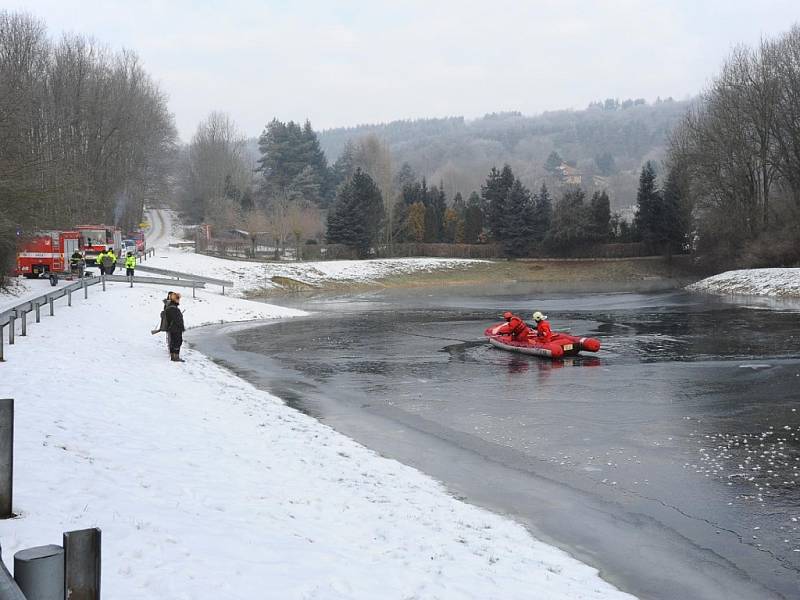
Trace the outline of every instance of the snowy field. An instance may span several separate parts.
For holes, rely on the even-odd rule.
[[[720,294],[729,294],[759,296],[786,297],[800,297],[800,268],[767,268],[730,271],[704,279],[686,287],[692,291]]]
[[[363,260],[345,260],[335,261],[262,263],[219,258],[195,254],[193,249],[181,249],[167,246],[171,242],[182,241],[181,228],[176,225],[171,210],[148,211],[152,234],[148,239],[149,246],[157,248],[155,257],[148,258],[144,265],[219,279],[235,281],[234,295],[240,296],[247,291],[262,288],[268,289],[278,287],[270,281],[273,276],[287,277],[314,286],[321,286],[332,283],[371,283],[390,276],[432,271],[464,268],[481,261],[464,259],[414,258]]]
[[[110,283],[105,293],[93,285],[87,301],[80,295],[69,309],[64,299],[56,301],[56,315],[29,326],[29,336],[6,348],[7,363],[0,364],[0,396],[16,399],[15,511],[20,517],[0,522],[3,559],[11,567],[15,551],[35,545],[60,543],[62,531],[94,526],[103,529],[103,597],[114,599],[426,599],[631,599],[598,577],[597,571],[532,538],[522,525],[452,498],[437,482],[415,470],[379,456],[249,384],[194,351],[185,351],[186,364],[169,362],[162,334],[152,337],[165,288]],[[183,301],[187,324],[292,317],[300,312],[205,291]],[[196,271],[200,265],[186,262],[185,270]]]

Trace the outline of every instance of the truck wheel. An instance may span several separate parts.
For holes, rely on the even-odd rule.
[[[56,286],[58,282],[58,278],[57,275],[53,274],[52,273],[49,277],[49,279],[51,286],[55,287]]]

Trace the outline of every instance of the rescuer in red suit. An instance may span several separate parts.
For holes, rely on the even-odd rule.
[[[503,314],[504,319],[508,322],[506,324],[501,326],[497,331],[501,334],[510,334],[513,340],[518,341],[526,341],[531,332],[529,328],[521,318],[508,311]]]
[[[533,319],[536,323],[536,337],[543,341],[550,341],[552,337],[552,332],[546,316],[537,310],[533,315]]]

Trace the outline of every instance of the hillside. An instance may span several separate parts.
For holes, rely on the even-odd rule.
[[[459,190],[466,195],[480,186],[491,167],[508,163],[527,186],[537,189],[543,180],[557,188],[561,180],[545,170],[544,164],[551,152],[555,151],[576,170],[584,188],[608,188],[614,209],[619,210],[634,204],[640,166],[646,160],[662,160],[669,132],[686,111],[691,101],[668,100],[648,104],[641,100],[635,101],[596,103],[585,110],[576,111],[568,110],[547,112],[537,116],[525,116],[519,113],[492,114],[473,120],[456,117],[404,121],[326,130],[319,134],[320,143],[331,164],[338,157],[347,141],[373,134],[384,140],[391,150],[394,170],[407,161],[418,174],[437,184],[441,180],[449,196]]]

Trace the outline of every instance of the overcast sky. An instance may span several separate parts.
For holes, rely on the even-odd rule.
[[[699,92],[735,43],[757,43],[759,36],[780,34],[800,19],[800,0],[607,0],[473,1],[469,0],[319,1],[195,0],[85,0],[0,0],[2,8],[27,11],[45,20],[53,37],[67,31],[89,34],[113,48],[133,48],[168,95],[181,137],[188,142],[200,120],[212,110],[227,111],[247,135],[258,135],[269,120],[310,119],[315,129],[409,118],[460,115],[473,118],[492,111],[519,110],[528,115],[559,108],[584,108],[592,99],[670,96],[681,99]]]

